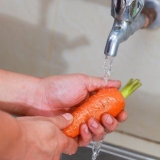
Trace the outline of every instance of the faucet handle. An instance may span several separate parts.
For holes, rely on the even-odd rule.
[[[112,5],[111,14],[115,19],[125,21],[131,22],[135,20],[138,16],[142,10],[144,6],[144,0],[112,0]]]

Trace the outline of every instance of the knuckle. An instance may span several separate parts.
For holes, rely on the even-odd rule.
[[[102,140],[105,134],[105,130],[103,129],[101,129],[101,131],[100,129],[98,133],[93,135],[93,140],[97,141]]]
[[[116,130],[118,126],[118,122],[117,122],[112,126],[107,128],[107,129],[110,133]]]
[[[92,136],[87,136],[89,137],[85,137],[83,140],[84,143],[90,143],[91,139],[92,141]]]
[[[99,127],[101,128],[97,130],[96,131],[95,135],[102,136],[104,135],[104,128],[103,127]]]
[[[92,139],[92,135],[90,134],[86,135],[81,137],[79,142],[79,146],[86,146],[90,143]]]

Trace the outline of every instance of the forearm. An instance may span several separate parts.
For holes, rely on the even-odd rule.
[[[11,160],[11,159],[15,160],[17,155],[17,153],[22,146],[20,145],[19,140],[20,142],[22,138],[21,134],[21,131],[19,126],[18,123],[15,118],[14,118],[8,114],[4,112],[0,111],[0,159],[3,160]]]
[[[0,69],[0,109],[10,113],[15,114],[21,115],[25,114],[27,109],[33,104],[33,99],[39,79],[34,77],[29,76],[6,71]]]

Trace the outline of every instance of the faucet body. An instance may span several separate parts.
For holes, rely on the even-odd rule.
[[[136,19],[142,10],[144,6],[144,0],[112,0],[111,9],[111,14],[115,19],[123,21],[132,22]]]
[[[157,13],[153,8],[153,3],[151,8],[151,5],[146,5],[144,0],[112,0],[111,10],[111,14],[114,18],[114,23],[111,31],[108,37],[104,52],[106,56],[116,57],[119,45],[119,44],[125,41],[133,34],[138,30],[144,27],[147,27],[156,19]],[[144,6],[148,6],[145,8],[145,13],[141,10],[144,9]],[[157,0],[151,0],[151,2],[155,1],[159,1]],[[146,8],[148,9],[149,7],[149,9],[150,10],[146,10]],[[159,2],[159,6],[160,8],[160,4]]]

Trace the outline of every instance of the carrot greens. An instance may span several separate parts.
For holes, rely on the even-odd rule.
[[[135,90],[139,88],[142,84],[139,79],[130,79],[126,85],[125,85],[121,91],[121,95],[122,94],[124,98],[126,98],[132,94]]]

